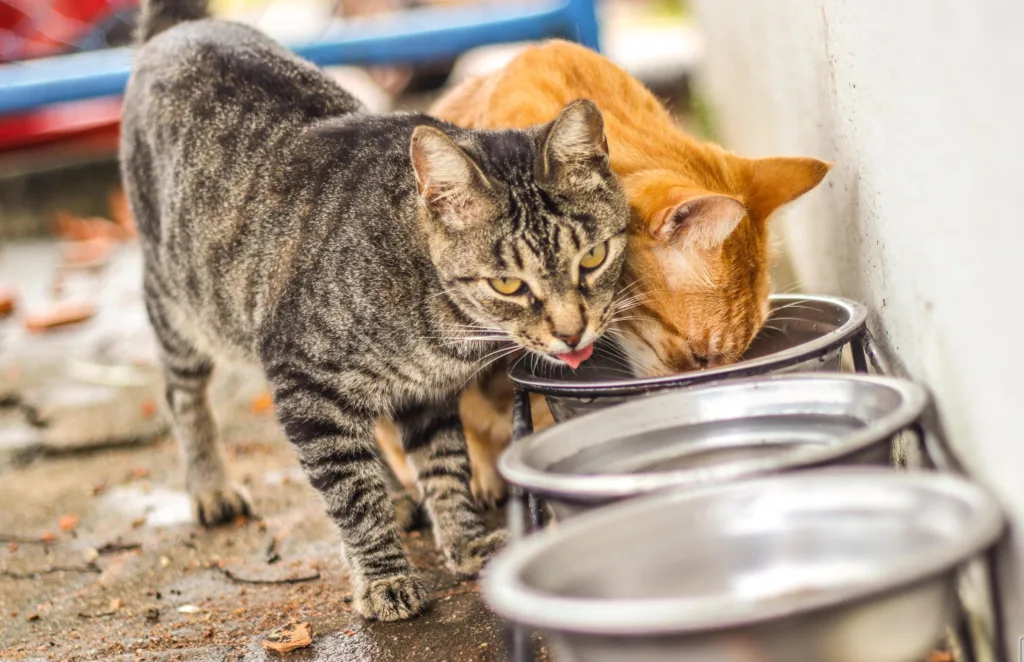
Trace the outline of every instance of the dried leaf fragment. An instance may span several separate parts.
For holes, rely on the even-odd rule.
[[[0,285],[0,318],[1,318],[12,313],[16,307],[17,299],[15,292],[12,288],[2,285]]]
[[[76,529],[80,521],[78,516],[70,514],[67,514],[60,517],[59,522],[59,526],[61,530],[67,532]]]
[[[271,395],[268,393],[264,393],[252,399],[251,406],[251,411],[255,414],[264,414],[273,410],[273,403]]]
[[[312,629],[310,623],[306,622],[298,623],[293,622],[272,630],[261,643],[266,649],[282,653],[286,653],[310,645],[312,641]]]
[[[46,310],[32,313],[26,316],[24,320],[25,329],[36,332],[67,325],[83,322],[91,318],[97,313],[94,306],[85,302],[67,301],[55,305]]]

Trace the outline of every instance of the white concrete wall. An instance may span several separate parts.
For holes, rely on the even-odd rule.
[[[873,328],[904,373],[926,383],[936,396],[953,449],[975,476],[998,493],[1018,529],[1024,526],[1024,352],[1021,346],[1024,282],[1024,3],[1008,0],[694,0],[706,41],[705,81],[726,145],[743,155],[814,155],[837,164],[820,188],[785,213],[781,227],[798,276],[807,290],[847,295],[865,301],[874,311]],[[1008,596],[1008,639],[1024,636],[1024,546],[1018,541],[1009,553],[1002,580]]]

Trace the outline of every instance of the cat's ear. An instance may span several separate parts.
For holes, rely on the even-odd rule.
[[[422,202],[432,217],[457,229],[461,229],[490,218],[494,211],[492,201],[488,193],[491,188],[490,182],[473,158],[441,130],[429,126],[418,126],[411,135],[410,154],[416,177],[418,190]]]
[[[833,165],[817,159],[802,157],[772,157],[757,159],[744,159],[747,187],[745,199],[753,217],[760,220],[766,219],[778,208],[795,200],[818,185],[830,170]]]
[[[559,184],[584,188],[602,183],[609,155],[607,140],[605,136],[603,118],[597,106],[590,100],[582,99],[569,103],[552,123],[543,140],[540,155],[539,173],[542,179]]]
[[[733,197],[702,191],[680,191],[676,190],[674,203],[664,207],[655,213],[650,222],[649,228],[652,235],[658,240],[666,243],[670,242],[678,246],[708,251],[719,248],[732,233],[747,212],[743,204]]]

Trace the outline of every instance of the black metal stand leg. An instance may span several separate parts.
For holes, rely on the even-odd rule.
[[[857,373],[864,374],[868,374],[868,363],[865,348],[866,336],[866,332],[853,338],[850,345],[854,368]]]
[[[540,531],[545,525],[542,500],[530,493],[527,498],[530,520],[530,531]]]
[[[512,542],[520,540],[528,533],[538,529],[539,510],[536,499],[531,495],[526,495],[519,487],[511,486],[507,505],[509,537]],[[529,394],[518,388],[514,391],[513,414],[513,444],[533,433],[532,416]],[[531,638],[529,629],[519,625],[512,625],[508,632],[509,662],[532,662]]]

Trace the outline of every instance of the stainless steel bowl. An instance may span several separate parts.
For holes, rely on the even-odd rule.
[[[616,408],[589,414],[550,428],[513,444],[499,459],[498,470],[508,482],[545,499],[559,519],[613,501],[671,488],[694,487],[753,476],[834,464],[890,464],[892,437],[918,420],[928,400],[925,390],[912,382],[892,378],[820,373],[761,377],[669,392],[636,399]]]
[[[636,377],[627,373],[613,355],[612,340],[604,339],[598,344],[594,356],[575,371],[545,363],[535,365],[528,361],[515,362],[508,374],[516,384],[527,391],[545,395],[555,421],[562,422],[580,414],[618,404],[631,397],[657,390],[685,387],[727,379],[782,372],[839,371],[842,348],[865,329],[867,310],[861,303],[837,297],[801,295],[773,295],[771,299],[772,313],[765,328],[760,332],[739,362],[717,368],[662,377]]]
[[[514,622],[540,629],[563,659],[584,662],[624,661],[775,662],[912,662],[922,658],[952,619],[957,569],[996,541],[1004,526],[997,504],[984,490],[960,478],[938,473],[898,473],[880,468],[846,467],[755,479],[696,491],[671,491],[602,508],[527,538],[494,558],[484,577],[483,596],[496,612]]]

